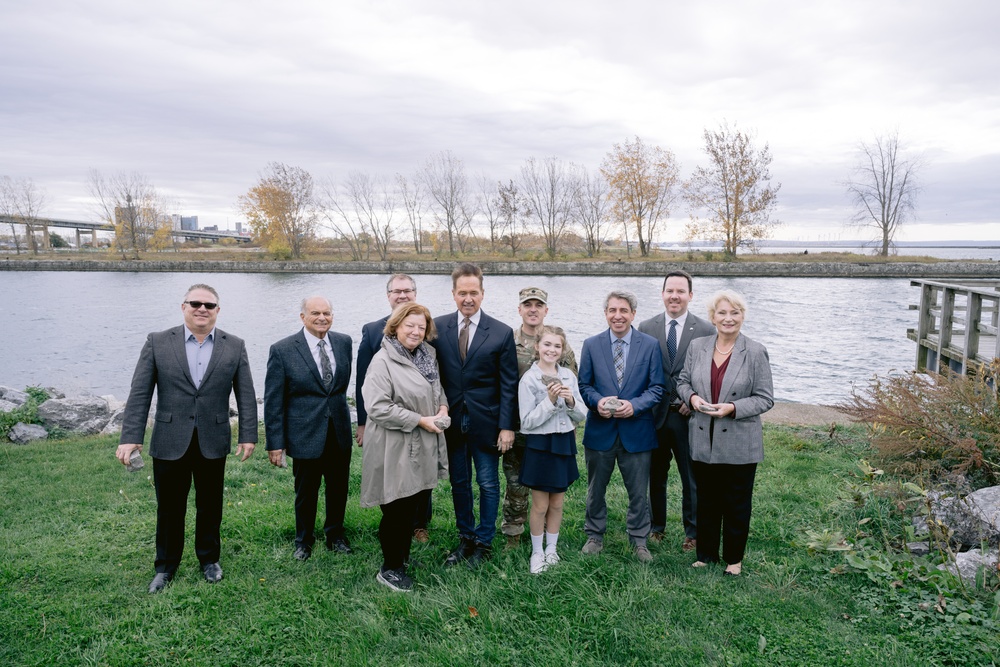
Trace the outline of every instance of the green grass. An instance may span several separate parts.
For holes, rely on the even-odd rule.
[[[767,460],[759,469],[744,578],[722,578],[720,568],[691,570],[692,555],[682,553],[677,477],[671,474],[668,539],[652,547],[655,563],[644,567],[630,554],[624,532],[625,495],[617,473],[609,490],[609,531],[604,552],[596,557],[581,556],[585,479],[570,488],[560,542],[561,564],[540,576],[528,574],[528,545],[510,553],[499,549],[493,561],[478,571],[442,568],[443,557],[456,540],[448,485],[437,487],[430,544],[414,546],[416,592],[397,595],[374,582],[380,556],[376,533],[380,512],[357,507],[361,457],[356,452],[347,520],[355,554],[345,557],[320,549],[304,564],[292,559],[293,519],[291,471],[271,468],[260,451],[248,464],[229,461],[223,535],[224,582],[213,586],[203,582],[193,551],[193,502],[189,516],[189,543],[178,576],[163,594],[151,596],[144,592],[152,576],[155,501],[149,467],[130,475],[113,459],[114,439],[89,438],[0,447],[0,665],[471,665],[874,665],[995,664],[999,659],[994,592],[975,589],[958,598],[948,589],[951,606],[973,610],[973,623],[917,610],[922,588],[910,593],[842,565],[844,554],[811,555],[800,543],[803,529],[831,527],[855,535],[838,496],[863,453],[857,435],[833,441],[823,431],[767,428]]]

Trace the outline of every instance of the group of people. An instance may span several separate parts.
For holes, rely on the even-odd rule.
[[[458,541],[444,565],[476,567],[491,558],[501,505],[499,470],[506,480],[500,529],[510,547],[518,545],[527,522],[531,543],[530,572],[539,574],[559,561],[557,549],[565,492],[578,478],[576,429],[585,420],[583,440],[587,483],[584,554],[599,554],[607,528],[606,489],[617,463],[628,497],[626,529],[638,561],[653,561],[647,542],[665,539],[667,470],[675,460],[682,484],[683,551],[696,551],[695,568],[724,560],[727,575],[740,575],[749,527],[754,476],[763,455],[761,415],[772,407],[772,381],[766,349],[740,332],[747,307],[740,294],[723,290],[709,299],[707,322],[687,311],[693,296],[691,276],[681,270],[667,274],[661,291],[665,311],[635,326],[637,298],[628,291],[611,291],[603,302],[608,329],[585,340],[578,363],[562,329],[545,324],[549,295],[535,286],[520,290],[518,304],[521,325],[515,330],[483,312],[484,280],[478,265],[464,263],[451,273],[455,312],[435,317],[418,302],[414,278],[397,273],[386,284],[390,315],[364,326],[357,359],[356,399],[358,426],[353,440],[346,394],[352,367],[352,338],[334,331],[332,305],[326,297],[308,297],[301,302],[302,330],[270,346],[264,393],[266,447],[271,464],[285,466],[291,457],[295,496],[295,559],[311,558],[320,486],[325,486],[326,516],[323,528],[327,550],[352,553],[344,522],[353,443],[362,448],[361,506],[381,508],[378,536],[383,560],[375,579],[395,591],[406,592],[415,585],[407,572],[412,541],[427,542],[432,492],[440,479],[450,479]],[[215,327],[220,299],[212,287],[198,283],[189,289],[181,305],[184,325],[149,335],[134,374],[116,457],[127,466],[141,449],[154,388],[158,399],[150,445],[157,501],[155,576],[148,591],[158,593],[173,579],[182,557],[187,497],[193,480],[196,490],[195,549],[207,582],[221,581],[220,536],[224,468],[230,445],[229,396],[235,392],[238,414],[238,456],[245,462],[257,441],[256,402],[244,341]],[[477,519],[472,474],[480,492]]]

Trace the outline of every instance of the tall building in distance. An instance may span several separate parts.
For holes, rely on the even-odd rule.
[[[170,216],[173,228],[176,231],[199,230],[198,220],[198,216],[182,216],[177,214],[173,214]]]

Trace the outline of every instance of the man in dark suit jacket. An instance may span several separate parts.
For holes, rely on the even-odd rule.
[[[357,420],[356,440],[359,447],[363,445],[363,440],[367,419],[367,413],[362,393],[362,389],[371,360],[379,350],[384,336],[384,330],[388,315],[378,320],[364,324],[357,357],[355,389]],[[387,284],[387,298],[392,312],[398,305],[416,301],[416,281],[409,275],[400,273],[392,275]],[[414,539],[420,542],[429,541],[428,527],[432,511],[431,500],[432,490],[418,492],[416,500],[417,506],[415,510]]]
[[[641,563],[653,560],[646,543],[650,525],[647,497],[651,452],[657,446],[653,410],[664,393],[664,382],[661,358],[655,338],[637,331],[632,327],[637,305],[634,293],[614,290],[605,298],[605,313],[610,329],[586,340],[583,345],[580,364],[579,383],[581,395],[589,409],[583,441],[588,477],[585,529],[588,539],[582,550],[584,554],[598,554],[603,548],[603,539],[607,523],[606,488],[617,462],[629,499],[626,521],[629,538]]]
[[[682,512],[685,537],[682,547],[684,551],[694,550],[696,543],[696,485],[690,462],[688,438],[690,408],[677,396],[676,383],[683,368],[689,343],[696,338],[714,334],[716,327],[688,312],[693,293],[691,276],[685,271],[677,270],[666,274],[661,295],[666,311],[640,323],[638,330],[658,339],[661,352],[666,384],[664,396],[654,409],[658,446],[652,453],[650,476],[651,541],[658,542],[663,539],[666,522],[667,492],[667,480],[671,459],[675,459],[682,485]]]
[[[257,404],[244,341],[214,327],[220,308],[218,293],[209,285],[197,284],[188,289],[181,307],[185,325],[148,335],[136,366],[125,411],[117,458],[126,466],[135,451],[141,451],[154,388],[157,394],[157,405],[150,445],[157,502],[155,577],[150,584],[149,593],[158,593],[173,579],[182,557],[188,493],[193,479],[196,490],[195,549],[206,580],[214,584],[223,578],[220,561],[225,461],[231,449],[229,398],[234,391],[239,415],[237,454],[244,462],[253,452],[257,438]]]
[[[351,372],[351,337],[329,330],[333,322],[332,304],[324,297],[315,296],[302,300],[300,312],[303,329],[271,346],[267,365],[264,400],[266,446],[271,464],[282,466],[285,453],[293,458],[296,535],[294,557],[303,561],[310,557],[315,540],[314,532],[320,483],[325,478],[326,518],[324,528],[326,548],[347,554],[352,551],[345,533],[344,521],[348,490],[352,444],[349,411],[346,398],[346,392]]]
[[[465,561],[472,568],[491,557],[499,504],[499,456],[512,448],[517,410],[517,359],[512,328],[484,313],[480,307],[484,295],[482,271],[474,264],[462,264],[452,272],[453,296],[459,311],[434,319],[439,336],[431,343],[436,348],[442,383],[450,406],[451,426],[446,430],[450,478],[460,544],[446,559],[446,567]],[[480,522],[475,526],[472,487],[472,471],[474,465],[480,493]]]

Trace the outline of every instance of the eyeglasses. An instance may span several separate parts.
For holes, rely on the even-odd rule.
[[[415,293],[415,289],[394,289],[388,291],[388,294],[395,296],[407,295],[411,295]]]
[[[213,302],[191,301],[185,301],[184,303],[190,306],[191,308],[196,310],[202,307],[209,311],[211,311],[217,308],[218,304]]]

